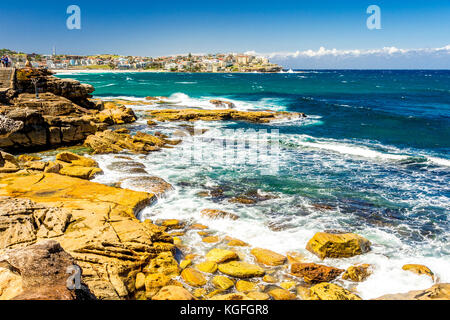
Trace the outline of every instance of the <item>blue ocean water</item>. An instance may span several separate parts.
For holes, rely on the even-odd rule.
[[[209,99],[224,99],[234,102],[238,109],[255,110],[269,109],[303,112],[309,116],[306,120],[282,122],[268,125],[233,122],[204,124],[225,133],[229,129],[279,130],[279,171],[274,175],[261,174],[257,165],[226,166],[205,161],[184,163],[174,156],[175,150],[153,154],[143,161],[150,173],[163,177],[176,186],[176,193],[145,212],[143,216],[174,217],[199,219],[198,210],[211,207],[235,212],[241,216],[239,222],[215,224],[217,230],[250,243],[282,252],[293,250],[305,252],[305,242],[316,232],[330,229],[357,232],[373,241],[374,248],[371,254],[342,261],[327,262],[342,267],[352,263],[369,262],[377,267],[371,279],[357,286],[361,296],[370,298],[381,294],[428,287],[430,280],[402,273],[402,263],[426,263],[442,280],[450,281],[449,211],[450,205],[450,71],[369,71],[305,70],[292,73],[268,74],[192,74],[160,73],[114,73],[59,75],[92,84],[96,89],[95,96],[106,98],[119,97],[131,99],[153,96],[168,96],[168,107],[189,107],[212,108]],[[255,191],[276,195],[276,199],[266,200],[250,206],[233,203],[221,198],[206,199],[196,196],[196,192],[219,187],[229,194],[242,194]],[[134,130],[173,132],[172,123],[152,129],[139,122]],[[122,174],[105,169],[105,175],[98,180],[106,183]],[[110,156],[98,157],[105,165],[114,161]],[[211,147],[204,141],[204,149]]]

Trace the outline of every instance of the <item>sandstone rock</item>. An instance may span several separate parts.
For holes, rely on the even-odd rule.
[[[184,281],[188,284],[194,287],[199,287],[204,286],[207,282],[206,278],[204,277],[202,273],[192,268],[187,268],[182,271],[181,275]]]
[[[96,115],[99,122],[103,122],[107,123],[111,125],[117,124],[118,125],[124,124],[131,123],[136,121],[136,116],[132,109],[116,103],[110,101],[104,103],[104,109]]]
[[[19,163],[17,161],[14,156],[5,152],[1,151],[0,152],[0,173],[11,173],[19,171],[20,169]]]
[[[222,276],[218,275],[220,276],[215,276],[212,280],[213,285],[217,288],[221,289],[222,290],[226,290],[234,286],[234,281],[231,279],[225,276]]]
[[[184,259],[186,260],[182,260],[180,263],[180,267],[181,269],[185,269],[186,268],[192,264],[192,261],[189,259]]]
[[[217,295],[211,298],[210,300],[229,301],[248,300],[252,300],[244,294],[240,293],[232,293],[228,294],[222,295]]]
[[[44,171],[47,166],[47,163],[42,161],[32,161],[25,163],[23,166],[24,168],[29,170]]]
[[[236,282],[236,290],[240,292],[244,292],[256,291],[258,288],[257,284],[255,283],[243,280],[240,280]]]
[[[136,290],[140,290],[145,288],[145,284],[146,278],[145,274],[141,272],[139,272],[136,276],[135,284],[135,288]]]
[[[159,197],[161,197],[174,189],[172,185],[161,178],[154,176],[141,176],[139,177],[131,177],[124,180],[123,179],[123,183],[132,187],[136,190],[148,192],[152,193]]]
[[[194,297],[185,289],[181,287],[177,286],[166,286],[161,289],[152,299],[153,300],[194,300]]]
[[[286,259],[286,257],[270,250],[259,248],[255,248],[251,250],[251,254],[255,257],[258,262],[266,265],[275,266],[281,265],[285,263]]]
[[[194,224],[190,226],[189,229],[194,230],[203,230],[208,229],[208,227],[204,225],[200,224]]]
[[[405,264],[402,268],[403,270],[412,272],[417,274],[420,275],[424,274],[430,276],[433,281],[434,281],[434,273],[427,267],[423,265],[417,264]]]
[[[222,264],[219,264],[218,268],[220,272],[238,278],[245,278],[260,277],[264,276],[265,272],[262,268],[256,265],[251,264],[244,262],[234,261]]]
[[[251,291],[253,292],[249,292],[246,294],[248,298],[252,299],[253,300],[263,301],[271,299],[269,298],[271,297],[267,294],[262,292],[255,291]]]
[[[5,300],[10,300],[19,295],[23,292],[23,284],[22,277],[18,273],[8,269],[9,268],[4,268],[0,267],[0,301]]]
[[[362,264],[360,265],[350,266],[341,277],[345,280],[350,280],[356,282],[361,282],[365,280],[372,273],[370,269],[372,265],[366,264]]]
[[[220,241],[220,238],[217,236],[207,236],[202,239],[202,242],[209,243],[216,243]]]
[[[297,283],[294,281],[286,281],[281,283],[280,282],[280,287],[282,287],[284,289],[289,290],[295,287]]]
[[[19,162],[24,162],[24,163],[32,161],[37,161],[42,160],[42,158],[37,156],[25,154],[18,156],[18,158],[17,158]]]
[[[85,157],[79,155],[71,152],[62,152],[58,154],[57,153],[56,160],[57,160],[74,165],[74,166],[89,167],[98,167],[98,163],[95,160]]]
[[[324,283],[317,284],[310,288],[311,299],[318,300],[362,300],[360,297],[341,287],[335,284],[323,282]]]
[[[232,102],[220,100],[214,99],[209,102],[217,107],[223,107],[232,109],[236,107],[235,106]]]
[[[127,134],[119,134],[110,130],[106,130],[102,132],[98,132],[94,135],[89,135],[85,141],[85,145],[93,149],[95,153],[99,154],[114,153],[118,153],[125,149],[132,151],[132,152],[145,154],[153,151],[157,151],[161,148],[173,142],[168,140],[159,138],[146,133],[138,132],[134,137]]]
[[[279,288],[275,288],[277,289],[270,290],[268,293],[273,299],[278,300],[294,300],[296,299],[296,295],[285,289]]]
[[[305,262],[305,258],[306,259],[304,255],[298,252],[295,252],[291,251],[286,254],[287,259],[289,264],[296,263],[301,263]]]
[[[217,264],[211,261],[207,261],[200,263],[195,266],[198,270],[207,273],[214,273],[216,272],[218,268]]]
[[[0,257],[0,266],[9,269],[20,276],[22,285],[21,293],[11,298],[17,300],[77,300],[96,299],[81,281],[77,283],[75,277],[72,282],[67,281],[73,269],[76,273],[79,268],[72,257],[62,249],[58,242],[51,240],[47,240],[21,249],[15,249],[6,251],[4,255]],[[68,284],[73,285],[73,288],[68,288]],[[79,275],[81,278],[81,269]]]
[[[314,283],[327,282],[331,281],[339,276],[344,270],[332,267],[317,264],[313,263],[295,263],[291,265],[291,273],[296,276],[303,277],[304,281],[308,283]]]
[[[430,288],[425,290],[418,290],[412,291],[405,293],[395,294],[391,294],[385,295],[374,300],[450,300],[450,283],[440,283],[434,285]]]
[[[315,254],[322,259],[329,257],[332,258],[337,258],[350,257],[370,251],[370,241],[359,235],[351,233],[333,233],[318,232],[314,236],[307,244],[306,249]]]
[[[230,109],[218,110],[192,109],[165,109],[163,110],[152,110],[148,111],[153,120],[160,121],[196,121],[200,120],[205,121],[219,121],[223,120],[244,121],[258,123],[267,123],[279,119],[298,119],[306,116],[304,114],[284,112],[258,111],[239,111]]]
[[[134,215],[156,198],[151,194],[116,188],[56,174],[44,173],[23,175],[18,173],[0,177],[0,196],[13,196],[17,199],[8,198],[6,206],[13,208],[2,228],[6,231],[1,232],[0,252],[6,248],[20,247],[50,236],[57,240],[65,250],[74,257],[75,261],[83,270],[83,280],[94,295],[101,299],[122,299],[134,296],[136,273],[163,273],[171,277],[179,274],[178,264],[173,256],[174,247],[171,238],[159,227],[146,222],[140,223]],[[35,209],[20,209],[13,201],[32,201],[30,206]],[[36,228],[33,222],[23,218],[22,211],[31,216],[30,220],[41,221]],[[17,223],[9,223],[14,217]]]
[[[267,275],[267,274],[263,277],[263,281],[269,283],[276,283],[279,281],[276,278],[270,275]]]
[[[228,218],[233,220],[237,220],[239,217],[237,215],[220,210],[214,209],[203,209],[201,212],[202,215],[211,218]]]
[[[228,243],[226,244],[229,246],[248,246],[250,245],[245,242],[238,239],[230,239]]]
[[[104,172],[99,168],[91,167],[75,166],[71,165],[69,166],[64,166],[59,170],[59,174],[77,178],[89,180],[94,178],[97,174],[100,174]]]
[[[174,219],[169,219],[161,221],[163,222],[160,224],[167,229],[166,230],[180,229],[184,228],[184,222],[183,224],[180,220]]]
[[[161,288],[168,285],[171,279],[171,278],[163,273],[151,273],[153,274],[148,274],[146,275],[144,285],[145,285],[146,297],[150,299],[151,298],[158,293]]]
[[[226,262],[232,260],[237,260],[238,256],[234,251],[216,248],[214,248],[207,253],[205,257],[206,259],[207,260],[218,264]]]

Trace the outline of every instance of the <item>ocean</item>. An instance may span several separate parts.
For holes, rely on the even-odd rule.
[[[253,124],[238,122],[203,122],[199,125],[210,130],[209,139],[182,142],[181,146],[144,156],[131,155],[134,161],[141,163],[147,172],[170,182],[176,189],[141,213],[139,218],[153,220],[171,218],[191,220],[206,224],[219,235],[227,235],[247,242],[252,245],[280,252],[299,251],[311,261],[344,268],[356,263],[371,263],[375,271],[366,281],[354,284],[340,279],[341,285],[355,290],[362,298],[369,299],[385,294],[425,289],[434,284],[429,277],[416,275],[402,270],[402,265],[408,263],[426,264],[444,282],[450,282],[449,212],[450,206],[450,71],[425,71],[300,70],[293,73],[259,74],[100,73],[57,75],[62,78],[73,78],[96,87],[94,95],[103,99],[121,98],[138,101],[147,96],[167,96],[169,103],[163,107],[217,108],[210,103],[211,98],[232,101],[239,110],[269,110],[304,112],[309,118],[266,124]],[[305,249],[306,243],[317,231],[336,230],[355,232],[369,239],[373,244],[371,253],[346,259],[327,259],[322,262]],[[260,137],[276,137],[277,153],[263,157],[256,163],[224,164],[217,160],[215,139],[252,138],[256,131]],[[138,174],[120,170],[112,164],[119,160],[113,155],[96,155],[105,174],[96,178],[98,182],[113,183]],[[129,127],[133,131],[173,133],[177,123],[167,123],[150,128],[142,118]],[[220,209],[240,215],[237,221],[204,219],[199,213],[203,208]],[[200,159],[188,160],[178,157],[182,144],[199,147],[206,156]],[[232,196],[253,194],[268,195],[257,203],[248,205],[229,201]],[[204,253],[212,245],[201,242],[199,234],[191,233],[187,242],[195,252]],[[277,161],[277,172],[264,172],[260,167]],[[156,106],[131,106],[139,114]],[[198,195],[205,190],[216,191],[216,196],[206,197]]]

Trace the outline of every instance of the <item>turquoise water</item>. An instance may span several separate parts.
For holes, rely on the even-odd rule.
[[[241,216],[238,222],[212,223],[215,229],[253,244],[282,252],[297,250],[304,252],[305,243],[315,232],[332,229],[356,232],[369,238],[374,244],[373,252],[366,255],[341,261],[329,259],[328,264],[344,267],[357,262],[369,262],[377,267],[374,275],[356,288],[363,297],[370,298],[386,293],[425,288],[431,284],[429,279],[405,273],[401,268],[403,263],[426,263],[442,280],[450,281],[449,213],[450,205],[450,71],[329,71],[325,70],[275,74],[191,74],[133,73],[64,75],[96,86],[95,97],[122,97],[131,99],[149,96],[167,96],[171,103],[165,107],[190,107],[213,108],[209,101],[213,97],[233,101],[238,109],[266,109],[304,112],[309,116],[306,120],[280,122],[268,125],[258,125],[235,122],[203,123],[218,138],[242,137],[242,133],[232,133],[226,129],[243,129],[250,138],[250,130],[278,130],[279,154],[265,159],[267,163],[277,161],[280,170],[275,174],[264,175],[259,168],[265,163],[227,165],[212,162],[214,158],[186,161],[177,157],[177,148],[134,160],[144,163],[148,172],[166,179],[177,188],[174,193],[143,213],[143,217],[177,217],[200,220],[198,210],[204,208],[216,208],[234,212]],[[230,197],[256,191],[276,197],[253,205],[229,203]],[[105,174],[97,181],[110,182],[128,174],[106,169],[115,159],[110,156],[98,156],[99,161],[105,165]],[[133,130],[173,132],[174,124],[161,125],[155,129],[146,127],[143,120],[132,126]],[[196,192],[218,188],[224,189],[224,195],[210,198],[198,197]],[[183,143],[200,145],[207,154],[215,154],[211,140]],[[135,107],[139,113],[155,106]]]

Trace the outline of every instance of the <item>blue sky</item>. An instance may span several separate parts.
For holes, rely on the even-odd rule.
[[[355,0],[287,1],[246,1],[242,0],[214,1],[111,1],[43,1],[5,1],[0,7],[0,29],[2,33],[0,46],[27,52],[50,53],[54,44],[59,53],[87,54],[110,53],[128,55],[158,56],[182,53],[245,52],[250,51],[271,56],[273,60],[284,64],[289,67],[355,67],[368,68],[373,67],[450,68],[450,34],[450,0],[417,1],[374,1]],[[82,30],[68,30],[66,26],[66,8],[73,3],[81,8]],[[366,26],[367,6],[377,4],[381,9],[382,30],[369,30]],[[399,51],[383,49],[392,47],[399,49],[428,49],[428,51]],[[315,52],[319,54],[302,54],[305,52]],[[361,50],[362,54],[355,51],[348,50]]]

